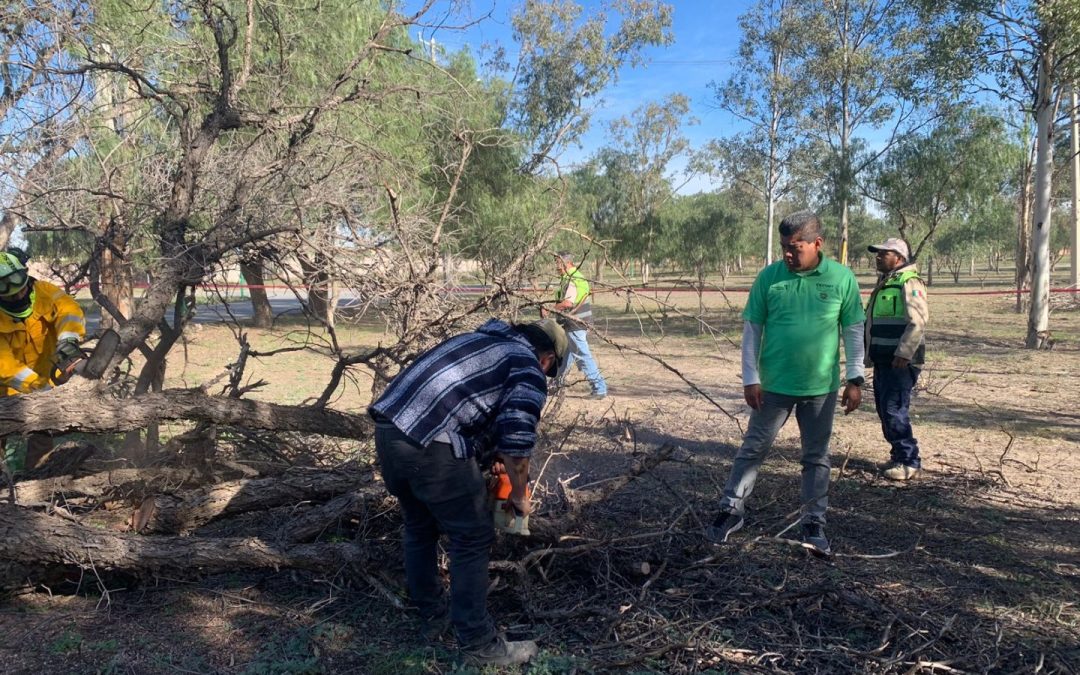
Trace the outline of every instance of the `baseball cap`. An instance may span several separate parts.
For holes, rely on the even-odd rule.
[[[531,323],[549,337],[554,348],[557,362],[557,368],[561,369],[566,359],[569,349],[568,339],[564,329],[554,319],[544,319]]]
[[[875,253],[882,251],[892,251],[903,257],[906,261],[910,261],[910,249],[906,241],[900,238],[889,238],[880,244],[868,246],[868,251]]]

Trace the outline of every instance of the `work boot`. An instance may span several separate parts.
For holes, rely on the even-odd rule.
[[[898,481],[904,481],[912,479],[920,472],[919,468],[895,462],[890,464],[883,470],[882,475],[888,479]]]
[[[824,526],[818,523],[803,523],[802,527],[801,540],[803,544],[811,553],[820,557],[827,557],[831,555],[831,548],[828,540],[825,535]]]
[[[706,528],[706,538],[710,541],[718,544],[727,543],[729,536],[743,527],[744,523],[743,517],[731,512],[722,511],[717,516],[713,523]]]
[[[462,655],[465,664],[479,667],[488,666],[507,666],[527,663],[538,654],[538,647],[534,641],[508,641],[500,635],[487,645],[476,649],[463,650]]]

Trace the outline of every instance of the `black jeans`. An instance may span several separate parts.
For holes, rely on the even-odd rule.
[[[487,610],[488,570],[490,547],[494,539],[493,517],[487,503],[485,482],[475,460],[456,459],[449,444],[433,443],[426,448],[419,446],[392,425],[380,422],[376,426],[375,443],[386,488],[399,500],[404,520],[405,568],[410,599],[424,619],[430,619],[444,613],[446,601],[437,568],[437,544],[440,533],[448,535],[450,566],[450,614],[461,649],[484,647],[495,638],[495,626]]]

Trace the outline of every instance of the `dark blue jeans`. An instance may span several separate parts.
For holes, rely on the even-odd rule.
[[[423,619],[430,619],[445,612],[446,596],[438,575],[437,546],[440,533],[447,535],[450,564],[450,615],[457,635],[459,649],[484,647],[495,638],[495,626],[487,610],[488,570],[490,547],[494,539],[493,517],[487,503],[485,482],[475,460],[455,459],[450,444],[434,443],[425,448],[413,442],[395,427],[381,423],[376,425],[375,442],[384,481],[388,491],[398,499],[403,513],[405,568],[410,599]]]
[[[903,368],[894,368],[889,364],[875,364],[873,386],[875,403],[885,439],[891,444],[891,461],[920,469],[919,447],[913,433],[909,415],[909,409],[912,392],[918,379],[919,369],[910,365]]]

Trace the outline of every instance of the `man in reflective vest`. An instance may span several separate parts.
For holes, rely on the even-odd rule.
[[[67,381],[84,355],[79,345],[85,334],[85,321],[82,309],[74,299],[57,286],[31,277],[19,250],[0,251],[0,396],[11,396],[47,389]],[[41,434],[32,434],[27,438],[26,469],[34,469],[52,448],[52,438]]]
[[[879,280],[871,295],[867,309],[865,366],[873,366],[873,386],[876,406],[885,439],[891,444],[891,461],[884,467],[883,474],[888,479],[902,481],[912,479],[921,469],[918,443],[913,434],[909,414],[910,399],[925,359],[924,331],[928,320],[928,307],[926,289],[911,258],[909,245],[901,238],[890,238],[881,244],[869,246],[868,250],[876,254],[876,266],[880,274]]]
[[[592,354],[587,341],[587,326],[592,323],[592,309],[590,285],[573,261],[573,254],[569,252],[559,252],[556,257],[556,263],[560,276],[559,287],[556,293],[554,309],[561,314],[555,317],[567,334],[570,345],[569,356],[559,376],[560,381],[565,377],[572,364],[576,363],[592,387],[591,398],[602,399],[607,396],[607,385]],[[540,314],[545,317],[548,313],[542,309]]]

